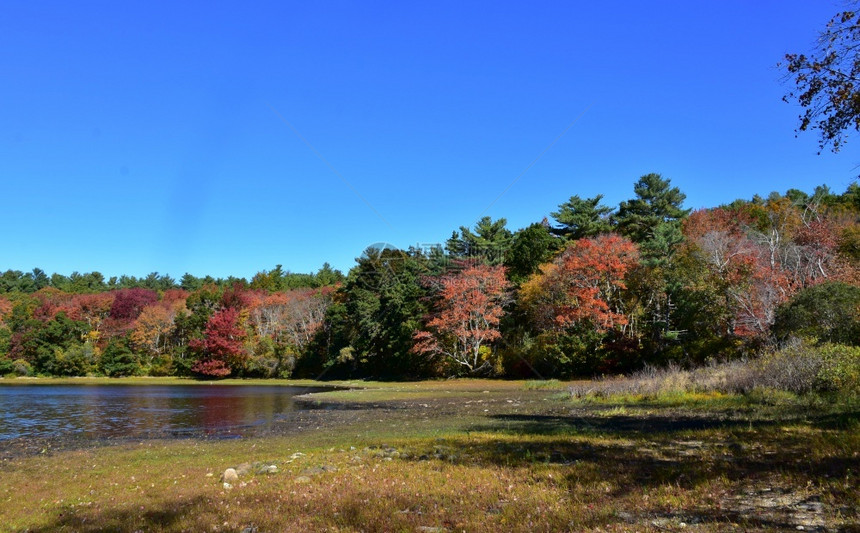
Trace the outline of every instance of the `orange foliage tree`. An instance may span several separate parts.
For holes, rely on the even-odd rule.
[[[639,248],[627,238],[612,233],[591,239],[582,239],[573,243],[551,263],[542,266],[541,271],[524,284],[521,291],[521,301],[538,327],[548,330],[563,331],[575,325],[585,325],[602,332],[612,329],[618,329],[624,332],[630,321],[622,294],[626,287],[625,278],[639,263]]]
[[[438,278],[438,298],[434,315],[427,323],[427,330],[415,333],[413,352],[422,354],[443,356],[473,373],[481,371],[490,366],[489,344],[500,338],[499,325],[504,313],[503,309],[509,286],[504,267],[479,264],[466,264],[462,269]]]
[[[135,322],[135,326],[130,335],[131,340],[137,348],[152,357],[157,357],[165,351],[169,337],[174,328],[174,319],[176,315],[177,302],[169,306],[163,305],[153,305],[145,307]]]

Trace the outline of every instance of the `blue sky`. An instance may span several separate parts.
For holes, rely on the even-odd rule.
[[[4,229],[0,270],[41,268],[49,272],[99,271],[106,275],[159,273],[249,277],[278,263],[295,272],[315,271],[325,260],[346,271],[366,246],[380,241],[402,246],[443,242],[459,225],[472,225],[482,214],[507,218],[512,230],[540,220],[570,196],[603,194],[609,206],[631,197],[633,183],[643,174],[658,171],[687,193],[686,207],[704,207],[793,187],[808,190],[824,182],[841,193],[856,175],[860,154],[856,137],[838,154],[817,154],[817,136],[810,132],[794,138],[798,108],[780,101],[786,88],[775,65],[788,51],[806,51],[840,3],[807,1],[503,2],[145,2],[129,8],[124,2],[46,2],[10,0],[0,19],[0,223]],[[575,120],[574,124],[526,173],[521,173]]]

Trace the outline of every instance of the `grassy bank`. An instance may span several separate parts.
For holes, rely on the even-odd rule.
[[[856,528],[860,439],[857,404],[855,400],[785,395],[668,394],[580,396],[568,393],[583,384],[507,382],[466,380],[411,383],[336,383],[368,388],[314,394],[315,400],[338,408],[313,412],[288,434],[230,441],[147,441],[4,460],[0,499],[0,529],[12,531],[139,531],[450,531],[551,530],[656,531],[694,529],[699,531],[796,529],[825,531]],[[240,478],[227,487],[218,479],[227,467],[238,467]],[[276,473],[256,474],[274,464]]]

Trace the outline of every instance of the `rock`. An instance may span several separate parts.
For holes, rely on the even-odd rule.
[[[311,481],[310,477],[306,476],[299,476],[294,479],[295,483],[304,484],[308,483]]]
[[[237,471],[233,468],[227,468],[224,472],[221,477],[221,481],[225,483],[229,483],[237,481],[239,477]]]
[[[229,483],[225,482],[224,484],[223,482],[223,488],[227,490],[231,489],[234,487]]]
[[[251,472],[253,466],[249,463],[242,463],[234,468],[238,476],[242,476],[246,475]]]
[[[304,469],[301,473],[302,475],[307,476],[316,475],[325,473],[330,472],[336,472],[337,468],[333,466],[325,465]]]
[[[278,473],[278,467],[275,465],[264,465],[259,469],[257,470],[257,474],[274,474]]]

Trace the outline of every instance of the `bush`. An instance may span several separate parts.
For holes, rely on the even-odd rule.
[[[790,300],[777,309],[773,331],[777,338],[784,341],[792,337],[801,337],[816,338],[823,342],[828,342],[852,345],[860,345],[860,287],[838,282],[828,282],[802,290]]]
[[[249,376],[269,378],[274,377],[286,378],[290,377],[296,364],[296,358],[291,348],[283,343],[278,342],[267,336],[263,336],[257,342],[250,346],[251,354],[245,366],[245,374]]]
[[[96,351],[92,344],[88,343],[71,345],[68,349],[55,348],[55,359],[51,362],[49,370],[51,374],[62,376],[84,376],[94,371],[96,367],[96,362],[97,356]]]
[[[147,374],[151,376],[169,376],[173,374],[175,370],[173,365],[174,359],[170,354],[161,354],[153,359],[149,368]]]
[[[813,391],[818,388],[818,377],[823,367],[823,360],[815,346],[807,341],[803,341],[764,356],[753,364],[753,381],[752,385],[797,393],[804,393]]]
[[[677,393],[730,393],[755,394],[760,397],[783,398],[787,393],[802,394],[813,392],[838,392],[851,395],[860,394],[860,347],[830,344],[817,345],[814,340],[796,341],[791,345],[753,360],[739,360],[711,365],[691,370],[685,370],[673,365],[663,368],[648,367],[627,377],[610,379],[571,387],[570,392],[575,397],[601,397],[611,395],[653,396]]]
[[[860,394],[860,347],[827,344],[818,348],[822,359],[822,365],[817,376],[818,388],[824,390],[842,391],[852,394]]]
[[[23,359],[19,359],[12,362],[12,372],[19,376],[31,376],[33,373],[33,369],[30,363]]]

